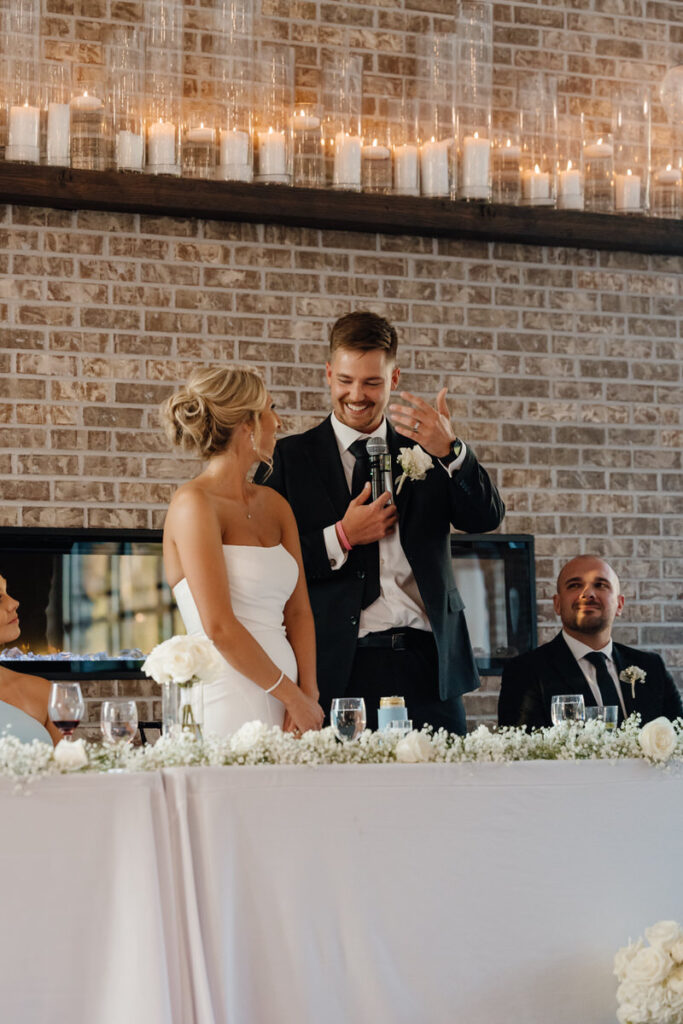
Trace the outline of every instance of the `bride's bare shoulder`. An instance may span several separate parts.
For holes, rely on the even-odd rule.
[[[210,494],[197,480],[191,480],[179,486],[170,501],[166,521],[180,521],[199,515],[203,517],[210,513],[215,513],[215,506]]]

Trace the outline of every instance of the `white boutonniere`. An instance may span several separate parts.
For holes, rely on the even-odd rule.
[[[429,469],[434,466],[431,457],[418,445],[410,447],[403,447],[399,449],[399,455],[397,460],[403,471],[401,476],[396,480],[397,486],[396,494],[400,493],[406,478],[413,480],[424,480]]]
[[[632,665],[621,671],[619,677],[620,681],[630,684],[632,692],[632,698],[635,699],[635,684],[638,682],[644,682],[646,677],[646,673],[642,668]]]

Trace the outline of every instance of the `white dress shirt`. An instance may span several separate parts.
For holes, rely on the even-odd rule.
[[[397,525],[389,536],[379,539],[380,581],[380,597],[368,607],[360,611],[359,636],[392,628],[408,627],[427,630],[431,628],[413,573],[401,545],[399,530]],[[347,483],[350,490],[355,460],[353,453],[349,451],[350,445],[359,438],[379,437],[386,441],[386,418],[372,434],[360,432],[342,423],[333,413],[331,421]],[[324,528],[324,539],[331,567],[335,570],[345,564],[348,553],[341,547],[334,524]],[[444,468],[450,474],[459,468],[465,458],[465,444],[457,459]]]
[[[596,650],[581,641],[571,636],[563,629],[562,634],[588,683],[598,706],[602,706],[604,702],[598,686],[596,669],[592,662],[587,660],[586,656]],[[624,717],[627,717],[621,688],[616,665],[612,656],[613,643],[611,639],[600,651],[606,655],[606,667],[615,685]]]

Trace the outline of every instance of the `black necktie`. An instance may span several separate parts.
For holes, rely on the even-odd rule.
[[[363,563],[364,583],[362,602],[362,608],[366,608],[380,596],[379,565],[379,545],[377,541],[366,545],[359,546],[358,550]],[[351,486],[351,498],[357,497],[361,492],[365,483],[370,479],[370,469],[367,451],[367,440],[359,438],[349,446],[349,450],[355,457]]]
[[[596,670],[596,680],[602,699],[603,706],[616,706],[618,710],[619,721],[623,721],[623,716],[620,702],[616,687],[610,674],[607,667],[607,657],[604,652],[598,651],[594,651],[585,655],[586,660],[591,662],[594,666]]]

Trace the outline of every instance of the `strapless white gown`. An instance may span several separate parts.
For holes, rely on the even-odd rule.
[[[254,637],[277,666],[293,681],[297,681],[297,665],[293,650],[286,636],[283,613],[285,604],[296,586],[299,566],[282,544],[270,547],[239,545],[223,545],[233,610],[239,621]],[[198,710],[205,734],[214,733],[220,735],[232,734],[246,722],[259,720],[268,725],[283,725],[284,705],[248,678],[239,673],[222,658],[222,666],[217,676],[202,684]],[[205,635],[195,602],[186,579],[182,579],[172,590],[188,635]]]

